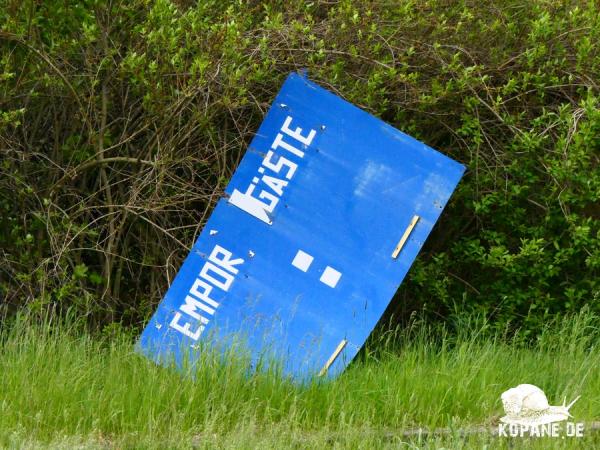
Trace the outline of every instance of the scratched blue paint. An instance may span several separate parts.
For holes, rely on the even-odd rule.
[[[301,136],[306,136],[311,129],[317,132],[308,146],[283,134],[305,156],[301,158],[279,147],[274,161],[283,156],[298,165],[269,217],[270,225],[234,205],[226,197],[220,200],[157,310],[141,336],[138,349],[157,362],[175,361],[180,366],[184,357],[195,359],[194,350],[199,344],[225,351],[241,340],[255,362],[266,355],[275,356],[281,360],[284,372],[296,379],[304,379],[322,368],[343,338],[348,343],[326,373],[329,378],[338,375],[355,356],[380,318],[406,274],[463,174],[463,166],[338,97],[298,74],[290,74],[278,94],[226,190],[228,197],[236,190],[243,192],[261,176],[258,170],[287,117],[293,118],[289,129],[302,128]],[[200,323],[179,309],[216,244],[232,253],[231,258],[243,258],[227,291],[214,288],[209,297],[218,304],[197,341],[170,326],[179,311],[176,323],[196,332]],[[396,260],[391,255],[414,214],[421,218]],[[306,273],[291,265],[299,249],[314,257]],[[328,265],[342,274],[334,288],[325,284],[319,279]]]

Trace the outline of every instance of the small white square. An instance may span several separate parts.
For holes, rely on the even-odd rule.
[[[336,270],[329,266],[327,266],[320,278],[320,281],[332,288],[335,288],[342,275],[339,271]]]
[[[292,263],[293,266],[306,273],[312,263],[314,258],[310,255],[306,253],[299,249]]]

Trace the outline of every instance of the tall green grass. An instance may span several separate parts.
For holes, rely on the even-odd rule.
[[[524,382],[540,385],[553,405],[581,394],[582,398],[571,409],[575,421],[589,422],[600,419],[600,318],[585,311],[578,315],[560,318],[548,324],[535,343],[487,331],[484,320],[465,319],[452,334],[442,327],[432,327],[417,321],[405,330],[380,334],[337,381],[318,381],[299,387],[272,373],[247,374],[247,367],[238,363],[223,364],[207,353],[194,378],[155,365],[133,352],[133,337],[118,329],[97,337],[74,325],[57,324],[49,321],[41,325],[26,319],[19,319],[0,333],[0,446],[6,448],[383,448],[599,448],[600,433],[588,430],[584,439],[538,439],[498,438],[485,433],[463,435],[463,431],[474,426],[494,426],[503,412],[499,394],[508,388]],[[429,429],[446,428],[446,435],[405,435],[406,431],[421,427]]]

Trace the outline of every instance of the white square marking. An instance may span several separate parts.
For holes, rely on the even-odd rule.
[[[327,266],[320,278],[320,281],[332,288],[335,288],[342,275],[339,271],[336,270],[329,266]]]
[[[312,263],[314,258],[310,255],[306,253],[299,249],[292,262],[293,266],[306,273]]]

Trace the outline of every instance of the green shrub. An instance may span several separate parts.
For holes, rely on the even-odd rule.
[[[117,319],[137,325],[153,310],[230,177],[281,82],[290,71],[307,68],[310,78],[468,166],[467,174],[388,312],[401,320],[415,310],[450,319],[459,311],[478,310],[503,327],[508,321],[533,332],[551,315],[580,309],[585,303],[599,311],[600,231],[600,118],[598,78],[600,71],[600,14],[594,1],[507,0],[500,2],[380,1],[296,2],[136,0],[132,2],[0,0],[0,40],[3,74],[0,78],[0,247],[0,292],[8,308],[59,309],[74,306],[100,323]]]

